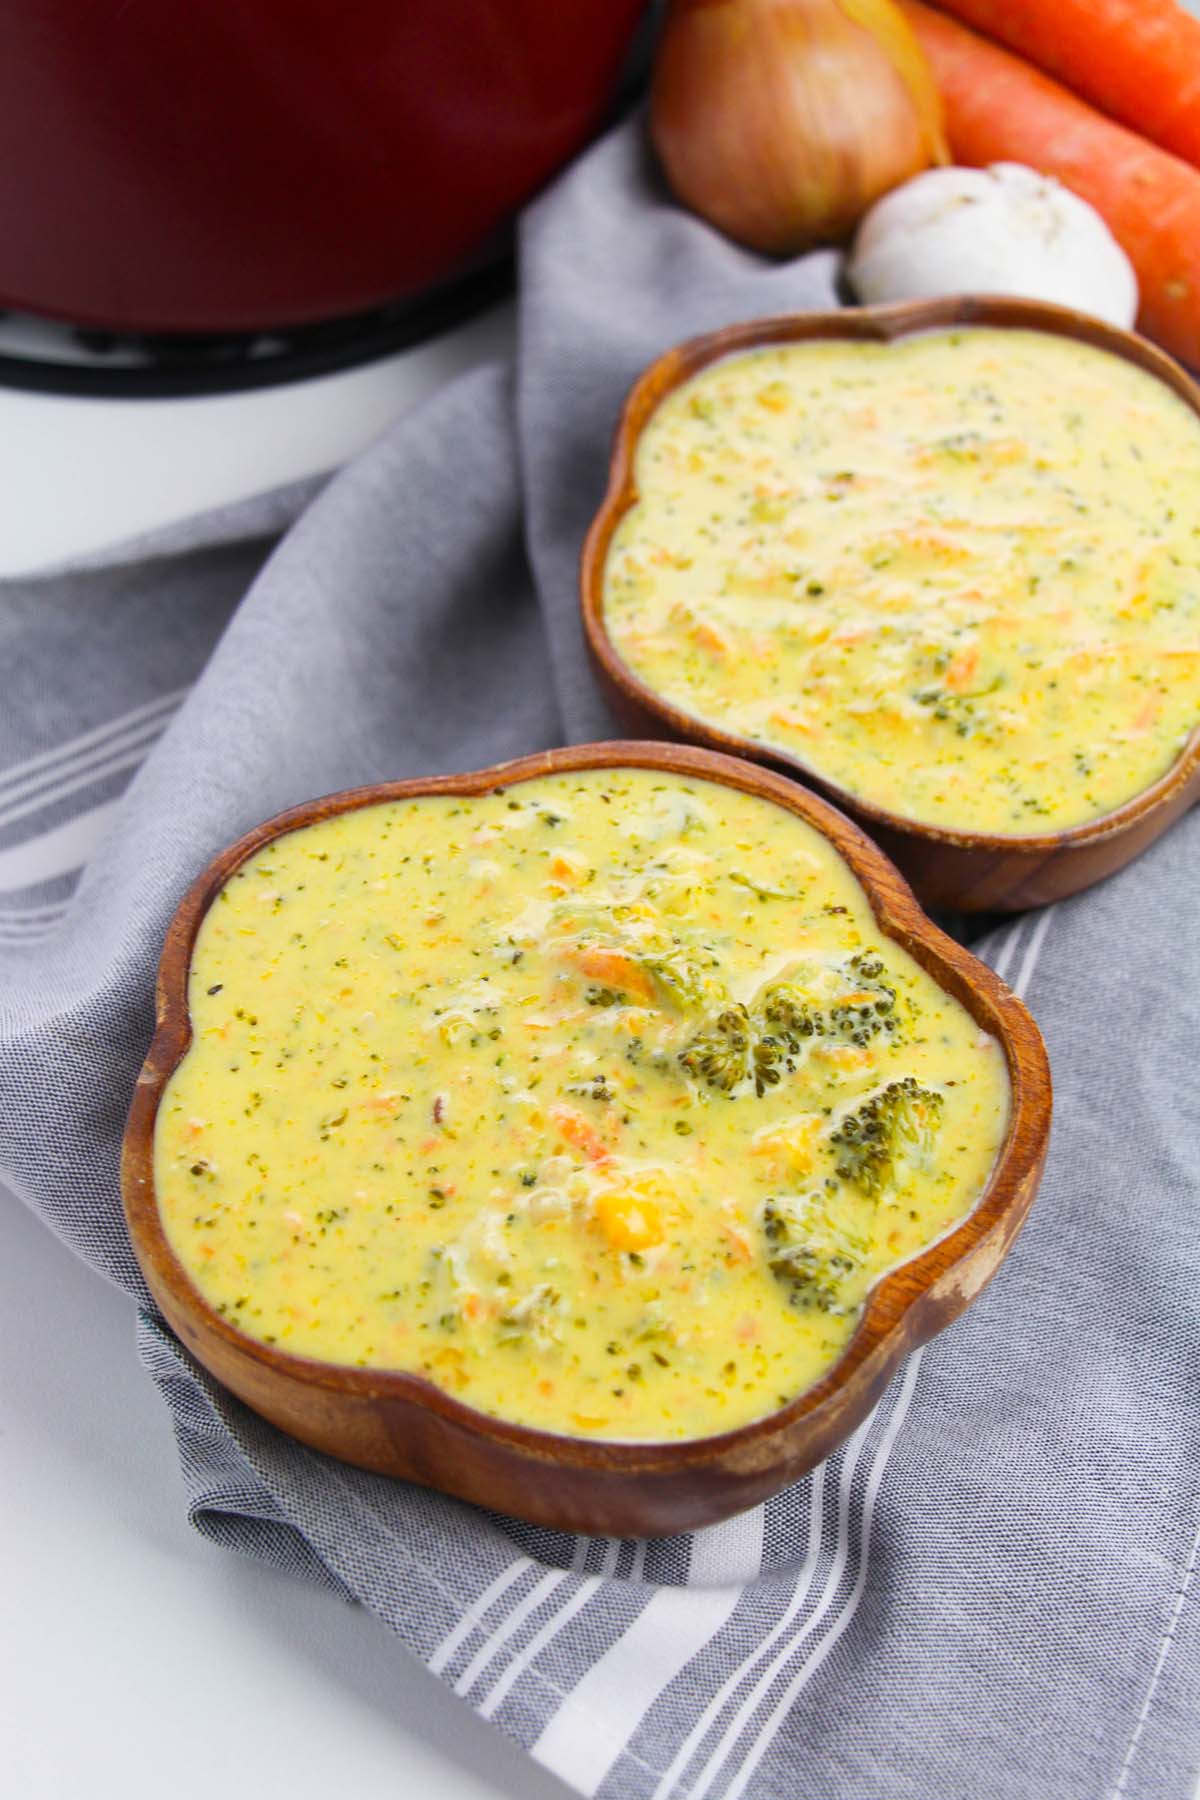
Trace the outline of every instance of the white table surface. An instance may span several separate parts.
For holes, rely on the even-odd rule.
[[[187,1525],[168,1414],[134,1353],[134,1305],[75,1258],[13,1197],[0,1191],[0,1530],[4,1625],[0,1633],[0,1792],[17,1800],[211,1800],[216,1793],[312,1800],[563,1800],[569,1791],[459,1701],[367,1613],[309,1585],[207,1543]]]
[[[304,1800],[562,1800],[569,1791],[461,1703],[365,1611],[204,1541],[189,1527],[167,1413],[135,1355],[133,1304],[72,1256],[14,1197],[0,1190],[0,1793],[21,1800],[211,1800],[215,1792]],[[0,391],[0,575],[36,568],[251,491],[336,465],[459,369],[504,350],[512,326],[501,311],[422,349],[359,369],[255,396],[155,402],[83,401]],[[19,887],[21,857],[8,854],[0,885]]]

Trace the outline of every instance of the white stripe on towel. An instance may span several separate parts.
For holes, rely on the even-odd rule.
[[[650,1800],[666,1800],[698,1748],[725,1710],[729,1700],[751,1677],[756,1666],[779,1639],[808,1600],[824,1543],[824,1515],[829,1462],[824,1462],[814,1471],[808,1503],[808,1547],[792,1587],[792,1597],[765,1637],[744,1663],[739,1663],[729,1673],[693,1725],[660,1779]],[[846,1443],[846,1461],[842,1467],[842,1482],[847,1493],[855,1472],[858,1453],[874,1423],[874,1412]]]
[[[764,1521],[763,1509],[759,1506],[736,1518],[695,1534],[692,1544],[688,1583],[703,1581],[708,1584],[742,1582],[753,1578],[761,1568]],[[622,1539],[606,1540],[599,1576],[585,1577],[564,1607],[551,1615],[505,1669],[478,1709],[485,1717],[492,1717],[512,1687],[545,1646],[572,1620],[618,1570]],[[461,1693],[476,1680],[518,1630],[529,1611],[522,1609],[478,1651],[456,1685]],[[585,1569],[590,1539],[578,1537],[570,1569],[577,1575]],[[636,1568],[639,1576],[644,1563],[646,1543],[636,1542],[630,1573]],[[564,1578],[553,1574],[548,1585],[540,1583],[547,1598]]]
[[[1010,928],[1002,946],[992,965],[997,976],[1003,980],[1025,921],[1022,916]]]
[[[44,810],[69,795],[94,786],[108,776],[137,767],[143,762],[157,733],[149,738],[93,767],[86,767],[51,788],[6,807],[0,807],[0,827],[5,827]]]
[[[1038,960],[1051,920],[1053,909],[1048,907],[1039,916],[1033,930],[1016,980],[1013,984],[1014,991],[1020,996],[1024,997]]]
[[[0,947],[19,949],[26,949],[40,944],[54,935],[57,929],[57,922],[45,922],[36,930],[32,929],[22,932],[8,932],[0,923]]]
[[[66,908],[68,902],[63,900],[25,907],[7,908],[0,910],[0,919],[19,928],[30,927],[57,920]]]
[[[31,941],[46,935],[53,931],[67,911],[67,901],[37,909],[0,909],[0,937],[13,942]]]
[[[579,1745],[588,1745],[577,1770],[566,1778],[584,1792],[595,1791],[584,1784],[595,1770],[597,1786],[611,1764],[603,1762],[604,1748],[612,1745],[615,1757],[635,1727],[629,1670],[635,1672],[634,1684],[647,1690],[638,1718],[644,1715],[665,1685],[725,1622],[745,1587],[761,1570],[765,1514],[760,1505],[730,1520],[693,1534],[687,1589],[660,1588],[641,1614],[586,1674],[551,1719],[532,1751],[536,1757],[562,1773],[547,1757],[576,1757]],[[610,1690],[623,1693],[622,1729],[615,1733],[608,1718],[597,1713],[597,1695]],[[712,1604],[688,1596],[699,1587],[719,1596]],[[599,1741],[590,1736],[593,1727],[599,1729]],[[488,1717],[494,1709],[491,1704],[483,1709]],[[638,1545],[644,1562],[645,1543]]]
[[[0,792],[0,825],[7,825],[55,804],[60,798],[143,760],[170,722],[169,716],[149,721],[120,735],[83,757],[41,775],[27,779]]]
[[[587,1797],[594,1794],[659,1695],[724,1626],[744,1594],[741,1586],[722,1588],[659,1588],[631,1626],[594,1662],[554,1714],[531,1749],[532,1756]]]
[[[73,739],[11,766],[0,773],[0,803],[5,803],[36,779],[52,780],[71,771],[95,752],[112,748],[114,740],[141,728],[149,732],[163,730],[168,718],[178,709],[189,690],[185,687],[167,693]]]
[[[75,871],[84,866],[111,826],[120,802],[114,798],[34,838],[0,851],[0,892],[15,892]]]
[[[1121,1800],[1126,1792],[1128,1779],[1139,1743],[1150,1713],[1157,1687],[1167,1660],[1200,1557],[1200,1528],[1198,1528],[1192,1547],[1191,1553],[1176,1594],[1145,1697],[1136,1722],[1112,1795],[1112,1800]]]
[[[807,1547],[803,1563],[794,1580],[792,1593],[785,1610],[767,1635],[745,1662],[735,1666],[689,1730],[655,1790],[651,1800],[666,1800],[700,1744],[723,1712],[730,1698],[752,1675],[755,1667],[783,1635],[808,1599],[823,1545],[823,1524],[826,1478],[829,1466],[826,1462],[815,1469],[811,1485]],[[843,1480],[852,1479],[857,1456],[855,1446],[865,1439],[874,1417],[862,1425],[847,1444]]]
[[[576,1591],[564,1607],[545,1622],[503,1672],[487,1697],[478,1709],[484,1717],[492,1718],[512,1687],[545,1646],[559,1634],[616,1572],[622,1539],[610,1539],[606,1545],[599,1574],[585,1577],[579,1582]]]
[[[866,1485],[861,1526],[858,1575],[847,1601],[825,1636],[797,1671],[735,1772],[733,1783],[725,1790],[725,1800],[738,1800],[791,1704],[852,1620],[867,1584],[870,1557],[870,1536],[877,1496],[893,1449],[910,1406],[923,1352],[919,1350],[909,1359],[897,1405],[881,1440]],[[725,1747],[731,1734],[727,1733],[712,1762],[708,1765],[709,1773],[692,1791],[692,1800],[701,1800],[728,1754]],[[790,1656],[794,1646],[790,1644],[758,1686],[761,1695]],[[817,1614],[797,1636],[797,1643],[810,1636],[817,1622]],[[841,1572],[836,1572],[840,1584]]]
[[[765,1699],[781,1670],[790,1662],[797,1646],[815,1634],[835,1604],[851,1560],[850,1509],[857,1466],[871,1430],[888,1399],[879,1404],[852,1441],[839,1487],[838,1508],[833,1557],[815,1608],[771,1658],[740,1703],[689,1791],[694,1800],[706,1795],[734,1746]],[[891,1414],[873,1457],[868,1482],[881,1480],[897,1434],[907,1410],[919,1362],[919,1351],[910,1362]],[[865,1568],[859,1576],[865,1580]]]
[[[724,1586],[753,1579],[761,1572],[765,1526],[765,1508],[759,1505],[720,1524],[699,1530],[692,1536],[687,1582],[689,1586]]]
[[[431,1657],[428,1665],[432,1672],[441,1673],[448,1665],[456,1652],[492,1607],[523,1573],[537,1566],[529,1557],[521,1556],[508,1566],[474,1601]]]
[[[525,1597],[505,1619],[503,1625],[487,1639],[468,1663],[454,1684],[455,1691],[461,1695],[466,1695],[490,1664],[498,1658],[526,1620],[556,1593],[571,1577],[563,1571],[546,1571]]]

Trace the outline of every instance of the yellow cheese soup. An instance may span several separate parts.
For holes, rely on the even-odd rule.
[[[203,919],[190,970],[191,1047],[167,1086],[156,1123],[155,1182],[169,1242],[208,1302],[245,1333],[286,1351],[357,1367],[412,1371],[487,1413],[570,1434],[659,1441],[718,1433],[773,1410],[811,1384],[840,1354],[876,1277],[960,1221],[981,1194],[1006,1127],[1010,1088],[1001,1047],[903,951],[878,931],[863,891],[823,836],[778,806],[707,782],[624,768],[530,779],[476,798],[425,797],[346,812],[271,842],[230,878]]]
[[[1200,721],[1200,417],[1158,380],[1115,355],[1042,332],[978,328],[915,336],[891,346],[831,340],[764,349],[716,363],[667,397],[642,433],[635,466],[639,500],[618,526],[607,561],[603,604],[609,634],[622,659],[653,690],[697,719],[793,756],[849,793],[914,821],[966,831],[1019,835],[1068,828],[1110,812],[1165,774]]]

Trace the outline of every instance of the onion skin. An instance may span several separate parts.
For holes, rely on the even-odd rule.
[[[737,241],[756,250],[784,255],[846,236],[878,197],[928,167],[948,160],[934,82],[906,22],[888,0],[672,0],[657,56],[651,95],[651,136],[672,188],[679,200]],[[858,20],[878,17],[878,33]]]

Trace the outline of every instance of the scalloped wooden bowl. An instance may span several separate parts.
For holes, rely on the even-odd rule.
[[[708,751],[656,744],[615,742],[547,752],[470,774],[371,786],[312,801],[264,823],[217,856],[191,887],[167,932],[158,975],[157,1028],[135,1091],[124,1137],[122,1187],[129,1232],[146,1280],[166,1319],[196,1358],[247,1405],[304,1443],[360,1466],[431,1486],[546,1526],[609,1535],[657,1535],[694,1528],[728,1517],[773,1493],[818,1463],[864,1418],[902,1358],[956,1318],[988,1282],[1011,1246],[1032,1202],[1043,1165],[1051,1114],[1051,1080],[1041,1036],[1024,1006],[994,974],[928,921],[894,867],[858,828],[819,798],[773,772]],[[232,873],[272,839],[343,811],[423,794],[473,795],[553,772],[631,766],[702,778],[772,801],[816,828],[834,845],[863,886],[882,932],[900,944],[1003,1045],[1013,1095],[1008,1128],[987,1186],[970,1215],[952,1231],[877,1283],[845,1352],[822,1380],[775,1413],[722,1435],[670,1444],[599,1441],[546,1433],[480,1413],[414,1374],[346,1367],[285,1353],[243,1334],[208,1304],[167,1241],[155,1195],[153,1147],[157,1112],[165,1085],[190,1045],[187,982],[196,935],[208,908]]]
[[[852,794],[790,752],[730,733],[674,705],[641,679],[623,659],[609,635],[603,606],[605,565],[615,529],[638,499],[634,463],[640,434],[665,397],[708,365],[735,353],[772,345],[828,338],[887,343],[918,332],[964,324],[1034,329],[1080,341],[1113,353],[1156,376],[1200,416],[1200,389],[1176,362],[1141,338],[1066,307],[1009,298],[970,296],[753,320],[689,340],[667,351],[647,368],[628,395],[616,433],[606,494],[585,539],[581,561],[581,599],[585,636],[605,690],[620,720],[636,734],[680,739],[749,757],[797,776],[856,818],[893,857],[925,904],[965,911],[1022,909],[1057,901],[1113,873],[1142,852],[1200,796],[1200,728],[1193,734],[1174,765],[1154,783],[1112,812],[1065,830],[1021,835],[969,833],[918,823]]]

